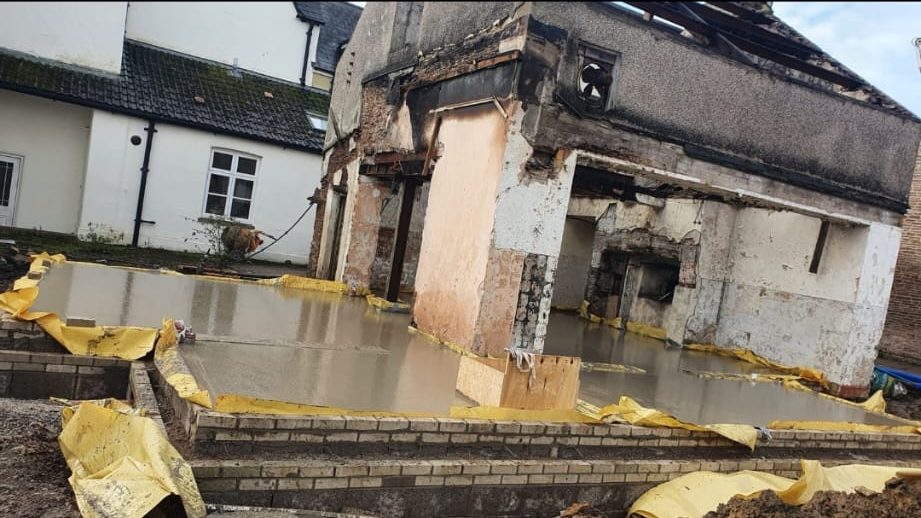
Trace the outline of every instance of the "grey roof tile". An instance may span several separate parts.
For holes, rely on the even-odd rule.
[[[324,132],[311,127],[307,113],[326,115],[330,96],[325,92],[243,70],[233,74],[230,66],[127,40],[124,45],[122,73],[118,75],[98,72],[16,52],[0,49],[0,87],[25,93],[157,120],[263,141],[314,152],[322,151]],[[195,96],[204,98],[204,103],[196,102]],[[265,92],[271,92],[272,98],[266,97]]]

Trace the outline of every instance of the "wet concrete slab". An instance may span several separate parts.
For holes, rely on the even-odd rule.
[[[164,316],[184,320],[200,337],[195,344],[181,346],[181,353],[198,381],[213,394],[230,393],[289,402],[365,410],[435,413],[446,416],[455,400],[455,383],[459,360],[457,355],[408,332],[409,316],[376,312],[363,299],[344,297],[340,295],[189,276],[181,276],[100,266],[69,263],[54,267],[41,283],[35,309],[65,315],[95,318],[98,325],[130,325],[159,327]]]
[[[551,315],[544,349],[545,354],[578,355],[586,361],[623,364],[645,369],[645,375],[596,371],[581,373],[580,398],[600,407],[615,402],[623,395],[630,396],[644,406],[656,408],[692,423],[749,424],[766,427],[772,420],[817,420],[842,421],[875,424],[902,424],[894,420],[805,392],[786,389],[778,383],[704,378],[694,373],[715,372],[756,375],[766,369],[741,361],[706,353],[666,348],[663,342],[614,329],[610,327],[588,323],[569,313],[556,312]]]
[[[53,268],[41,283],[35,310],[55,312],[62,316],[93,317],[99,325],[129,325],[159,327],[164,316],[184,320],[199,335],[198,343],[180,348],[198,382],[214,394],[231,393],[267,399],[362,410],[448,414],[451,404],[471,405],[455,393],[459,357],[454,353],[408,331],[409,315],[376,312],[361,298],[197,277],[66,262]],[[645,370],[647,374],[628,374],[598,371],[582,372],[580,397],[599,407],[616,401],[622,395],[629,395],[645,406],[655,407],[691,422],[767,425],[771,420],[831,420],[887,424],[888,419],[803,392],[790,391],[776,384],[699,378],[693,372],[716,372],[753,375],[766,370],[741,361],[704,353],[666,349],[662,342],[586,322],[571,314],[557,312],[552,315],[544,353],[581,356],[585,361],[631,365]]]

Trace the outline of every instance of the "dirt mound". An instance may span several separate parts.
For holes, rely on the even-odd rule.
[[[57,440],[60,429],[60,406],[46,402],[9,399],[0,399],[0,491],[0,516],[10,516],[60,518],[79,516],[72,492],[67,481],[70,472],[63,458]]]
[[[896,479],[889,482],[883,493],[872,493],[868,491],[860,491],[850,494],[838,492],[818,492],[811,501],[802,506],[787,505],[772,491],[765,491],[755,499],[747,500],[739,496],[722,505],[715,511],[707,514],[706,518],[854,518],[864,517],[885,518],[910,518],[921,517],[921,481],[911,481]]]

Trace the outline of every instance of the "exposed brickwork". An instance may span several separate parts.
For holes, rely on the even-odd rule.
[[[902,238],[888,310],[886,325],[880,348],[882,352],[911,360],[921,361],[921,344],[918,340],[921,335],[921,262],[921,152],[919,152],[910,192],[910,211],[902,218]]]
[[[348,456],[364,452],[398,452],[404,455],[440,455],[458,453],[493,451],[503,455],[509,452],[522,456],[546,458],[576,458],[581,456],[616,457],[625,449],[646,448],[699,449],[725,456],[746,456],[750,454],[745,448],[711,432],[693,432],[681,429],[651,428],[619,424],[602,424],[596,425],[538,422],[496,421],[467,419],[328,416],[306,416],[302,417],[259,415],[239,416],[209,411],[186,403],[197,410],[179,412],[192,416],[189,429],[191,439],[197,451],[222,450],[232,446],[241,452],[280,451],[320,452],[339,451]],[[867,455],[881,454],[887,451],[921,452],[921,435],[848,432],[822,432],[773,430],[771,440],[760,440],[756,452],[760,455],[777,455],[791,449],[823,451],[860,449]]]
[[[28,399],[42,399],[50,397],[57,397],[69,399],[95,399],[107,397],[115,397],[122,398],[127,394],[130,362],[121,359],[81,356],[74,356],[69,354],[0,350],[0,397],[10,397]]]
[[[788,457],[769,460],[567,460],[495,460],[473,459],[458,460],[314,461],[191,461],[192,468],[203,496],[209,502],[232,503],[340,511],[346,506],[385,516],[479,516],[511,513],[515,515],[545,515],[547,509],[559,509],[573,501],[586,502],[615,513],[621,512],[633,499],[653,486],[695,471],[703,470],[726,473],[742,470],[757,470],[797,479],[801,473],[799,458]],[[909,467],[912,463],[903,461],[885,461],[880,464]],[[822,461],[828,466],[852,463],[854,460]],[[528,503],[537,507],[528,510]]]

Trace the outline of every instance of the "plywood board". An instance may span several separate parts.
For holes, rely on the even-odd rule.
[[[529,384],[530,373],[519,371],[514,361],[508,360],[503,381],[499,407],[534,410],[567,409],[575,409],[579,388],[579,377],[581,366],[581,359],[576,357],[545,355],[538,355],[535,359],[535,379]]]
[[[456,388],[461,394],[483,406],[499,406],[507,358],[475,358],[467,356],[462,356],[460,361]]]

